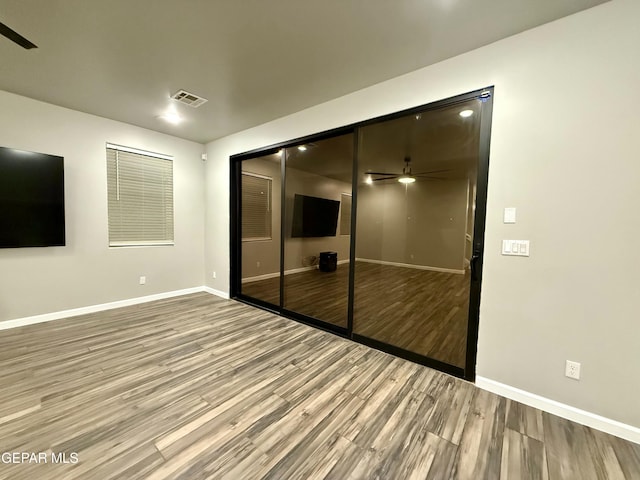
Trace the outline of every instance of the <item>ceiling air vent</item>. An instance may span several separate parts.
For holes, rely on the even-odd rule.
[[[183,90],[179,90],[179,91],[172,95],[171,98],[189,106],[196,108],[208,101],[207,99],[198,96],[192,93]]]

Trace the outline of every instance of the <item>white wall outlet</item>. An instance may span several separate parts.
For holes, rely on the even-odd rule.
[[[212,274],[212,278],[214,279],[218,278],[217,277],[216,271],[213,271]]]
[[[146,283],[146,276],[140,276],[139,279],[139,284],[141,285],[145,285]]]
[[[568,360],[566,361],[565,374],[566,376],[573,379],[578,380],[580,379],[580,372],[581,364],[573,361]]]
[[[259,261],[258,262],[257,260],[256,265],[258,268],[261,266],[261,262]]]

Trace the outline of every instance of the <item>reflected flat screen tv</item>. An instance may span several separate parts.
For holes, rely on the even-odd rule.
[[[294,195],[292,230],[292,237],[323,237],[336,235],[337,223],[340,204],[339,201],[309,196],[297,194]]]
[[[64,157],[0,147],[0,248],[65,246],[64,169]]]

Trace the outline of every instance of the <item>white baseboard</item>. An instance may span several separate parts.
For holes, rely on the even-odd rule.
[[[475,383],[477,387],[561,417],[593,428],[638,444],[640,444],[640,428],[629,425],[583,410],[498,382],[478,375]]]
[[[385,265],[417,269],[422,270],[426,270],[439,272],[457,274],[464,274],[466,270],[462,269],[451,269],[438,267],[419,265],[402,263],[386,261],[371,259],[361,258],[356,258],[356,261]]]
[[[262,275],[244,278],[241,282],[242,284],[255,282],[271,278],[279,277],[280,273],[278,272],[274,272],[272,273],[264,274]],[[306,271],[317,269],[318,268],[317,264],[312,266],[301,267],[295,269],[285,270],[284,275],[289,275]],[[347,263],[349,263],[349,259],[338,260],[337,264],[340,265]]]
[[[212,289],[207,290],[208,287],[201,286],[161,293],[106,303],[37,315],[10,320],[0,322],[0,330],[8,329],[66,318],[133,305],[189,294],[207,291],[208,293],[212,293],[225,298],[230,298],[223,292],[219,292]]]
[[[230,297],[229,293],[206,286],[203,286],[203,291],[217,296],[225,299],[229,299]]]

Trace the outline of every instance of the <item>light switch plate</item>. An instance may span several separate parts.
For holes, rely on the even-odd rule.
[[[508,224],[515,224],[516,222],[516,208],[514,207],[508,207],[503,210],[505,211],[504,212],[503,223]]]
[[[530,240],[502,240],[502,255],[511,256],[523,256],[528,257],[530,252]]]

